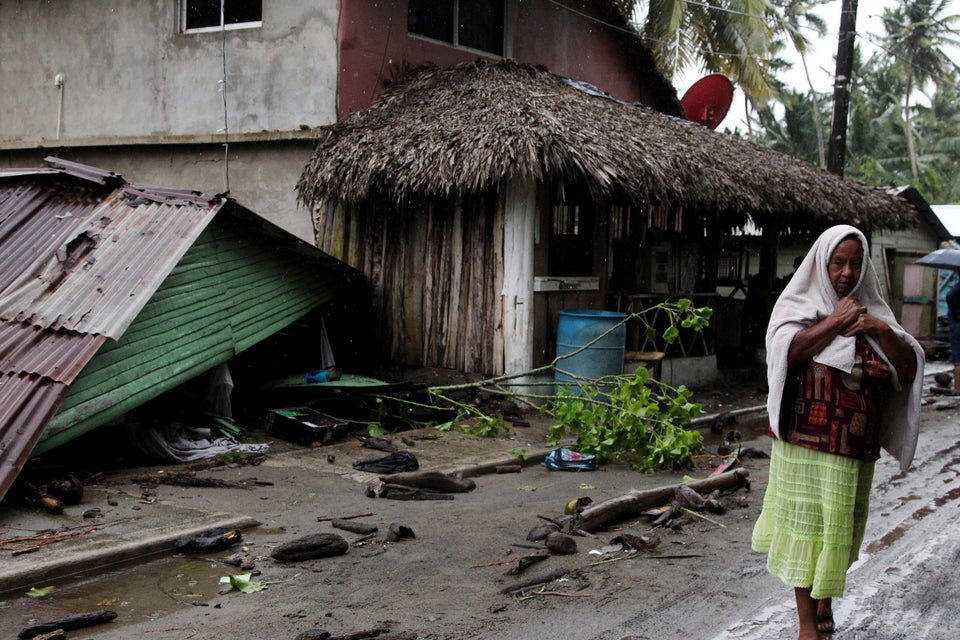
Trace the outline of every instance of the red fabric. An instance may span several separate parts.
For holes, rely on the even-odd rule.
[[[797,372],[789,403],[790,413],[782,417],[788,421],[785,441],[795,445],[855,459],[874,461],[880,457],[880,422],[886,398],[890,391],[891,372],[889,367],[865,340],[857,338],[855,364],[851,373],[847,374],[837,369],[811,361]]]

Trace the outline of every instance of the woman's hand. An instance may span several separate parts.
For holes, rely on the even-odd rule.
[[[847,337],[854,336],[861,333],[877,337],[881,336],[883,332],[890,329],[889,325],[880,319],[867,313],[862,313],[855,318],[853,322],[840,331],[840,335]]]
[[[859,319],[866,314],[866,307],[853,297],[843,297],[835,305],[832,313],[818,322],[803,329],[794,336],[788,352],[788,367],[792,368],[805,364],[830,343],[837,336],[858,326]]]
[[[842,297],[835,305],[830,317],[834,318],[837,323],[838,330],[837,333],[846,336],[861,332],[847,333],[853,327],[859,324],[862,318],[867,315],[867,311],[866,306],[862,304],[854,297]]]
[[[915,378],[917,371],[917,363],[916,356],[911,346],[898,336],[887,323],[876,317],[866,313],[862,313],[844,330],[839,334],[848,337],[859,334],[871,335],[876,338],[891,365],[896,369],[899,381],[903,383],[909,383]]]

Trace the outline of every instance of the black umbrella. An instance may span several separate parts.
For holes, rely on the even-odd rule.
[[[942,269],[955,270],[960,269],[960,250],[954,249],[938,249],[924,256],[915,262],[915,264]]]

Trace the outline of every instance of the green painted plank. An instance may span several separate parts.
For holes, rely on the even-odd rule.
[[[215,366],[273,334],[346,291],[346,279],[321,267],[328,259],[317,260],[279,250],[240,225],[234,225],[218,216],[188,251],[121,338],[105,344],[73,384],[60,409],[43,434],[36,452],[46,451],[111,420]]]

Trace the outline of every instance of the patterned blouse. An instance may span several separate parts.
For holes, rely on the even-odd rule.
[[[886,398],[889,394],[891,377],[890,367],[861,335],[857,337],[854,369],[849,374],[834,368],[811,361],[795,371],[792,380],[785,389],[784,408],[791,407],[792,411],[783,416],[785,431],[784,440],[796,445],[859,460],[876,461],[880,454],[880,421]]]

